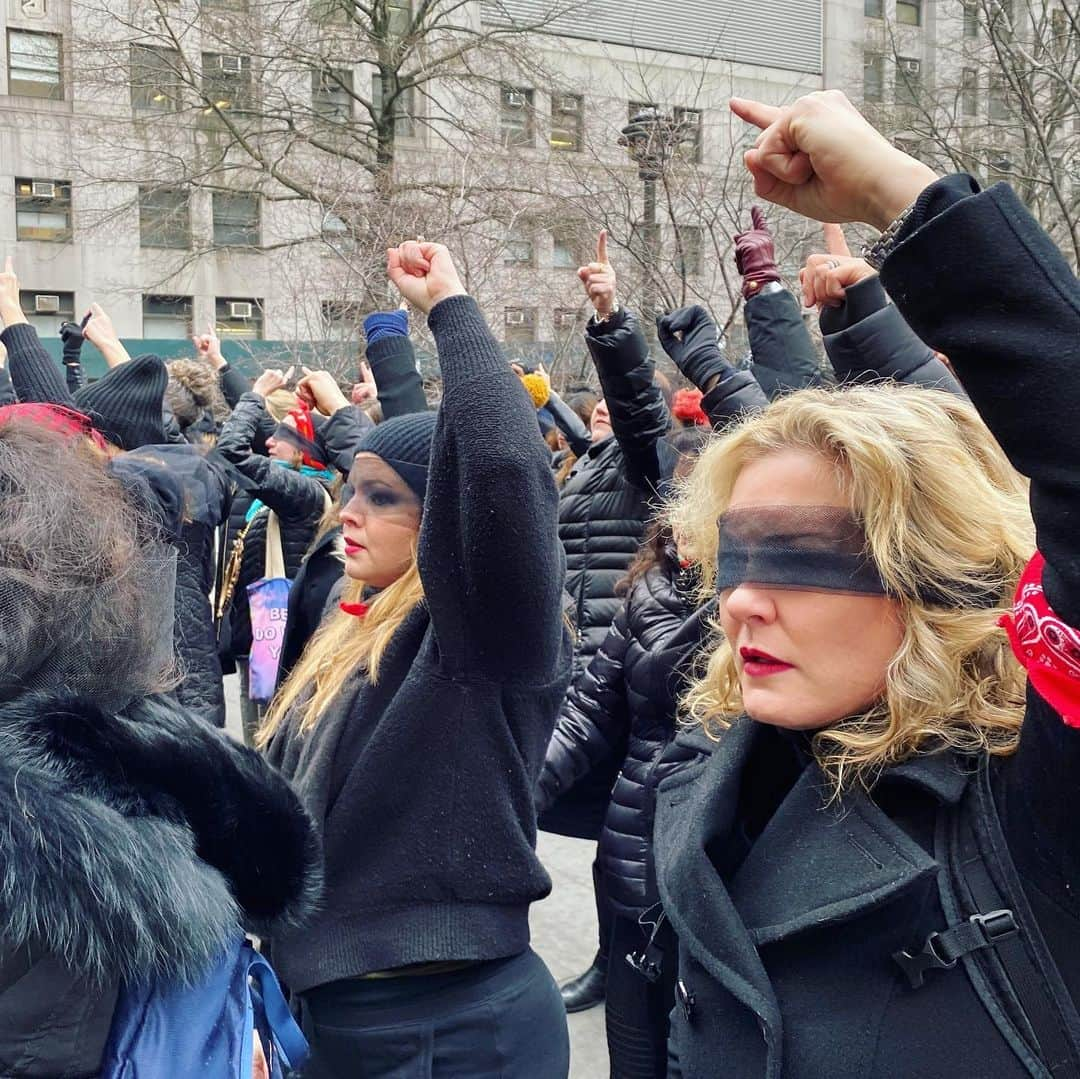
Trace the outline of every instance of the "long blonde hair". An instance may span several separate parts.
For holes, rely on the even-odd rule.
[[[887,669],[884,695],[864,715],[842,719],[814,736],[815,755],[834,784],[834,795],[855,781],[870,786],[883,768],[922,751],[948,746],[967,752],[1005,755],[1015,751],[1023,716],[1025,675],[996,621],[1011,604],[1016,582],[1035,546],[1025,481],[1012,468],[971,404],[951,395],[916,387],[877,386],[801,392],[781,399],[739,425],[705,451],[670,511],[675,529],[703,567],[703,590],[711,593],[718,544],[717,517],[725,510],[740,469],[751,461],[788,448],[814,452],[832,462],[866,535],[868,551],[899,606],[904,632],[901,646]],[[685,700],[686,711],[716,739],[744,711],[732,647],[722,639],[702,667]],[[956,602],[932,606],[915,598],[928,585]],[[971,590],[990,590],[994,606],[963,605]]]
[[[327,617],[308,643],[298,663],[276,695],[257,734],[256,746],[264,748],[292,709],[297,708],[303,712],[298,733],[305,734],[314,727],[354,674],[361,673],[373,684],[378,681],[380,665],[391,640],[406,618],[424,599],[414,543],[411,562],[405,573],[371,600],[367,613],[363,618],[337,610]],[[344,602],[360,602],[365,587],[362,581],[349,581],[344,592]]]

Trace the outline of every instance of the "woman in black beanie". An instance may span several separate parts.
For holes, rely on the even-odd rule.
[[[569,675],[570,644],[561,617],[563,558],[556,534],[557,497],[533,405],[500,354],[475,303],[465,294],[449,255],[442,245],[410,243],[389,253],[389,275],[408,301],[428,313],[445,381],[441,410],[389,420],[365,437],[351,469],[341,509],[349,583],[342,609],[322,625],[272,707],[259,739],[317,820],[324,834],[327,886],[319,917],[304,932],[273,935],[274,962],[300,1000],[313,1054],[305,1079],[376,1077],[567,1076],[568,1041],[564,1008],[548,969],[529,948],[528,906],[550,891],[550,880],[536,856],[532,793]]]

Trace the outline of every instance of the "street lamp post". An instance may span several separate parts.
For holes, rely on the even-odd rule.
[[[657,181],[664,171],[673,125],[671,119],[661,114],[655,107],[649,106],[636,113],[621,131],[619,145],[624,146],[638,167],[638,174],[643,183],[643,210],[645,237],[645,269],[642,303],[642,318],[644,334],[651,343],[656,340],[657,279],[660,257],[660,240],[657,215]]]

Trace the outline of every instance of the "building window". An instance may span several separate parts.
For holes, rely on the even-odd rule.
[[[394,134],[396,138],[412,138],[415,134],[414,87],[400,88],[394,99],[390,109],[394,125]],[[376,113],[381,115],[383,111],[383,80],[379,73],[375,72],[372,77],[372,104]],[[393,93],[392,77],[389,92]]]
[[[353,72],[349,69],[332,68],[312,71],[312,107],[314,112],[322,118],[337,122],[346,122],[352,117],[353,81]]]
[[[365,313],[364,306],[356,302],[340,301],[323,301],[321,306],[324,340],[345,343],[358,343],[361,339],[362,326]]]
[[[963,115],[967,117],[978,116],[978,73],[975,69],[965,68],[962,74],[961,99],[961,110]]]
[[[586,325],[586,315],[581,309],[560,307],[553,310],[553,327],[556,338],[564,339],[570,336],[583,333]]]
[[[133,44],[130,55],[131,71],[131,98],[133,107],[161,111],[179,111],[183,103],[182,56],[175,50]]]
[[[677,226],[677,240],[675,264],[677,273],[683,276],[699,275],[703,273],[703,242],[702,229],[697,226]]]
[[[406,36],[412,28],[413,17],[412,4],[411,0],[386,0],[387,26],[388,34],[391,39],[397,40]]]
[[[257,247],[260,243],[260,204],[259,195],[252,193],[239,194],[215,192],[212,197],[213,229],[213,246],[224,247],[230,246]]]
[[[223,339],[261,339],[263,335],[263,309],[261,300],[250,298],[217,298],[215,306],[215,324],[217,334]]]
[[[206,111],[211,113],[215,109],[223,112],[230,111],[241,112],[251,108],[254,102],[251,63],[249,56],[232,54],[202,53],[202,91],[207,103]]]
[[[190,192],[185,188],[155,188],[139,187],[140,243],[143,247],[186,249],[191,247]]]
[[[864,13],[865,17],[874,18],[884,18],[884,13],[883,0],[864,0]]]
[[[899,25],[920,26],[922,21],[922,7],[921,0],[896,0],[896,20]]]
[[[1008,87],[1005,77],[999,73],[992,73],[989,80],[988,101],[988,115],[990,120],[1004,121],[1011,118]]]
[[[876,53],[864,53],[863,60],[863,99],[867,102],[882,102],[884,94],[884,58],[882,54]]]
[[[978,0],[964,0],[963,5],[963,37],[969,39],[973,39],[979,36],[980,27],[978,5]]]
[[[29,323],[36,328],[40,336],[51,338],[57,336],[62,322],[75,320],[75,297],[73,292],[22,291],[19,293],[20,305]]]
[[[503,147],[524,146],[533,146],[535,142],[534,117],[534,90],[515,87],[503,84],[500,91],[500,130]]]
[[[921,59],[906,57],[898,57],[895,88],[895,100],[897,105],[906,106],[913,106],[918,104],[921,98]]]
[[[191,296],[157,295],[144,295],[142,303],[143,325],[143,338],[148,339],[156,339],[182,340],[188,338],[193,330],[193,302]]]
[[[584,120],[584,99],[582,95],[572,94],[557,94],[552,97],[551,133],[549,141],[552,148],[559,151],[580,152],[582,148]]]
[[[72,235],[72,202],[70,181],[15,178],[16,206],[16,239],[55,242],[69,242]]]
[[[676,153],[685,160],[700,163],[702,159],[703,133],[703,115],[701,110],[676,107],[673,113],[676,138]]]
[[[553,240],[553,248],[552,267],[562,269],[578,269],[583,263],[582,253],[583,246],[582,239],[584,227],[580,222],[563,222],[553,226],[552,230]]]
[[[508,307],[504,309],[504,342],[509,343],[530,343],[536,341],[536,308]]]
[[[8,94],[19,95],[56,100],[61,100],[63,96],[62,75],[62,38],[58,35],[18,30],[8,30]]]
[[[655,102],[635,101],[628,102],[628,121],[632,121],[638,114],[651,110],[658,112],[659,108]]]
[[[510,267],[535,267],[535,228],[532,223],[519,219],[508,229],[504,243],[504,265]]]

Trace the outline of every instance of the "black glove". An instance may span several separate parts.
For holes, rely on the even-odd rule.
[[[717,376],[722,377],[732,370],[719,345],[717,326],[704,308],[698,305],[682,308],[657,318],[658,337],[662,346],[685,377],[705,393],[709,389],[709,385]],[[681,341],[675,334],[682,331]]]

